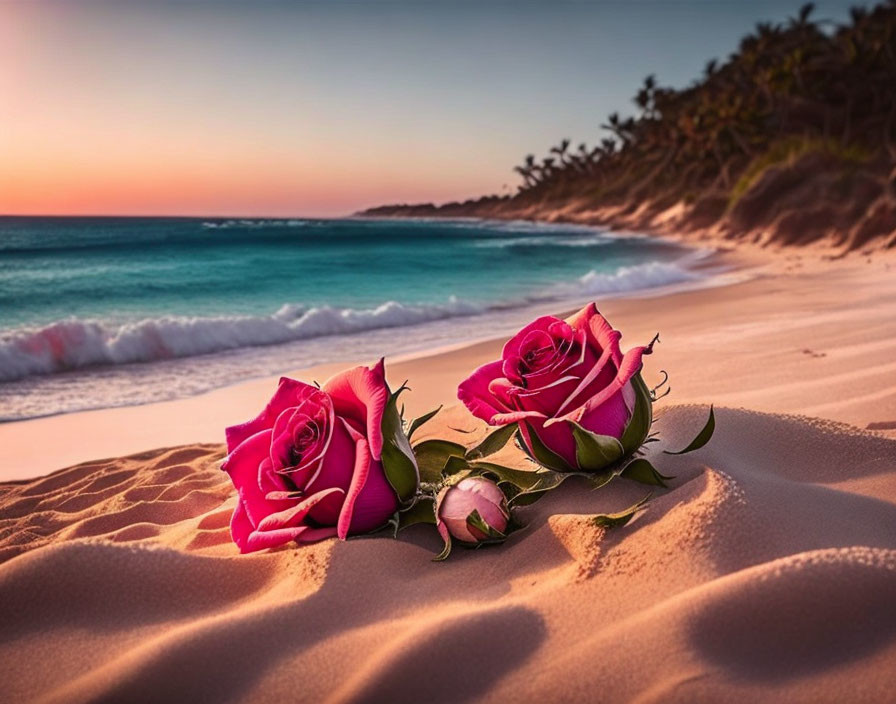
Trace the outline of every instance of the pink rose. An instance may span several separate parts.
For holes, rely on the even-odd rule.
[[[283,377],[272,399],[256,419],[226,429],[228,455],[222,466],[237,489],[238,500],[231,522],[232,538],[243,553],[274,547],[291,541],[312,542],[334,536],[344,539],[349,535],[367,533],[385,525],[401,503],[416,491],[416,465],[400,426],[381,361],[371,369],[360,366],[336,375],[320,388]],[[389,481],[403,471],[398,494]],[[387,453],[392,464],[392,475],[385,466]]]
[[[650,346],[634,348],[623,354],[620,349],[621,333],[613,329],[592,303],[565,321],[548,315],[539,318],[524,328],[503,346],[502,359],[483,365],[458,387],[458,397],[475,416],[494,426],[518,423],[523,442],[530,455],[546,466],[563,471],[574,469],[596,471],[632,452],[644,441],[649,427],[649,411],[646,425],[640,421],[624,439],[634,413],[638,396],[648,393],[638,375],[642,367],[642,356],[652,351]]]
[[[502,539],[507,528],[510,516],[505,495],[495,483],[482,477],[469,477],[462,480],[455,485],[442,489],[437,498],[435,511],[437,520],[437,528],[445,541],[449,541],[449,535],[464,542],[473,544],[489,540]]]

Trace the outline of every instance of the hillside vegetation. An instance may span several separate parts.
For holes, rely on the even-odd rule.
[[[664,87],[649,75],[634,97],[637,114],[626,117],[614,112],[600,125],[606,134],[597,144],[572,146],[565,138],[542,159],[530,154],[515,170],[522,182],[514,196],[489,196],[461,203],[382,206],[366,211],[365,215],[468,216],[576,221],[648,230],[713,231],[729,238],[790,245],[825,240],[844,250],[896,247],[896,0],[868,9],[854,8],[846,26],[813,19],[813,5],[805,5],[785,24],[759,23],[725,62],[709,61],[701,78],[682,90]]]

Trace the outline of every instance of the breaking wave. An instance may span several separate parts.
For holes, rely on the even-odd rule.
[[[104,321],[67,319],[39,328],[19,328],[0,335],[0,381],[11,381],[38,374],[46,374],[99,365],[136,363],[200,355],[243,347],[262,346],[324,336],[411,325],[458,316],[473,315],[482,311],[482,307],[452,298],[445,304],[414,306],[391,301],[370,309],[337,308],[326,306],[308,308],[287,303],[270,316],[158,317],[121,324],[112,324]]]
[[[699,273],[691,270],[677,263],[651,261],[642,264],[622,267],[611,273],[592,270],[573,281],[556,284],[550,291],[555,297],[572,298],[602,296],[696,281],[705,278]]]
[[[698,280],[702,275],[688,269],[683,263],[650,262],[620,268],[610,273],[591,271],[572,281],[560,283],[527,298],[484,305],[451,297],[445,303],[412,305],[389,301],[375,307],[360,309],[325,306],[314,307],[286,304],[270,316],[228,315],[202,317],[168,316],[123,322],[69,318],[41,327],[18,327],[0,333],[0,382],[9,382],[36,375],[43,375],[97,366],[139,363],[202,355],[241,348],[264,346],[327,336],[409,326],[552,301],[579,300]]]

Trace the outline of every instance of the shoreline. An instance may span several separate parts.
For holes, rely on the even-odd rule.
[[[896,287],[889,259],[824,261],[816,250],[784,258],[725,251],[717,255],[740,266],[734,272],[753,271],[753,279],[716,287],[668,292],[649,290],[640,296],[629,294],[597,301],[610,320],[623,332],[624,349],[660,333],[663,343],[646,363],[645,378],[660,379],[661,367],[671,373],[674,403],[712,402],[773,412],[802,413],[864,427],[896,421],[896,389],[885,384],[890,352],[896,354],[896,317],[883,301],[896,299]],[[0,482],[38,476],[77,463],[181,444],[222,442],[224,427],[256,415],[274,388],[277,375],[260,377],[188,397],[139,405],[80,411],[0,424]],[[387,372],[393,388],[408,378],[414,391],[405,398],[412,417],[441,404],[454,404],[456,385],[474,368],[498,356],[504,335],[482,339],[465,339],[453,344],[387,358]],[[879,339],[869,347],[862,369],[850,372],[840,368],[857,354],[842,333],[829,342],[840,350],[835,354],[814,346],[829,346],[826,306],[837,305],[843,312],[844,330],[863,326],[863,315],[847,313],[851,305],[875,303],[868,315]],[[774,374],[777,384],[750,388],[729,375],[768,356],[767,339],[779,348],[790,345]],[[300,379],[322,381],[351,363],[331,362],[285,372]],[[857,380],[832,399],[824,397],[824,378],[813,367],[837,367],[837,378]],[[782,317],[793,317],[793,329],[778,324]],[[876,403],[863,406],[858,398],[873,395]],[[571,306],[553,305],[553,312],[566,312]],[[737,311],[739,323],[731,324],[732,311]],[[877,432],[892,433],[886,426]]]
[[[206,393],[231,385],[332,362],[352,362],[368,356],[431,355],[458,338],[483,341],[495,335],[510,334],[530,318],[578,307],[593,297],[602,299],[653,297],[684,291],[728,285],[749,276],[757,262],[708,249],[683,246],[676,258],[667,260],[645,257],[641,263],[618,265],[606,274],[594,268],[580,276],[537,289],[519,298],[473,304],[479,310],[459,311],[440,317],[403,324],[387,319],[378,326],[349,331],[334,331],[265,344],[237,346],[196,354],[149,359],[142,362],[90,364],[53,372],[35,373],[0,383],[0,406],[5,398],[9,405],[0,412],[0,424],[46,418],[63,414],[172,401]],[[130,378],[138,392],[136,397],[125,394],[123,383]],[[595,295],[575,290],[581,287],[604,291]],[[384,302],[368,312],[390,307],[393,302]],[[405,304],[411,312],[424,304]],[[600,267],[599,256],[588,264]],[[187,380],[187,388],[179,387],[180,378]],[[588,226],[603,237],[605,230]],[[256,319],[261,322],[267,317],[259,314]],[[322,312],[311,306],[309,313]],[[335,356],[329,348],[341,350]],[[58,322],[39,331],[52,329]],[[152,320],[137,321],[138,326]]]

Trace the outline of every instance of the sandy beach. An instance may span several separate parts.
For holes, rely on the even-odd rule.
[[[448,563],[429,563],[439,539],[419,526],[394,541],[384,536],[239,556],[228,535],[233,489],[221,470],[223,426],[252,417],[270,394],[274,379],[256,380],[178,401],[57,416],[0,426],[0,584],[3,619],[1,698],[5,701],[511,701],[765,701],[885,701],[896,686],[896,421],[896,260],[855,256],[836,261],[792,250],[743,259],[751,280],[720,288],[608,301],[600,309],[624,333],[623,348],[662,336],[644,371],[649,384],[670,373],[672,393],[658,405],[662,441],[649,452],[662,472],[676,477],[653,497],[647,512],[624,528],[607,531],[590,524],[588,516],[625,507],[647,494],[645,486],[620,479],[596,493],[573,481],[519,515],[527,526],[501,547],[457,552]],[[449,404],[419,437],[476,438],[485,428],[454,401],[456,385],[472,367],[496,357],[503,341],[458,342],[457,347],[386,362],[392,387],[409,378],[408,413]],[[703,421],[709,403],[716,404],[717,432],[710,444],[690,456],[661,456],[661,450],[679,448]],[[343,364],[295,371],[297,378],[324,380]],[[522,462],[515,449],[503,450],[504,462]]]

